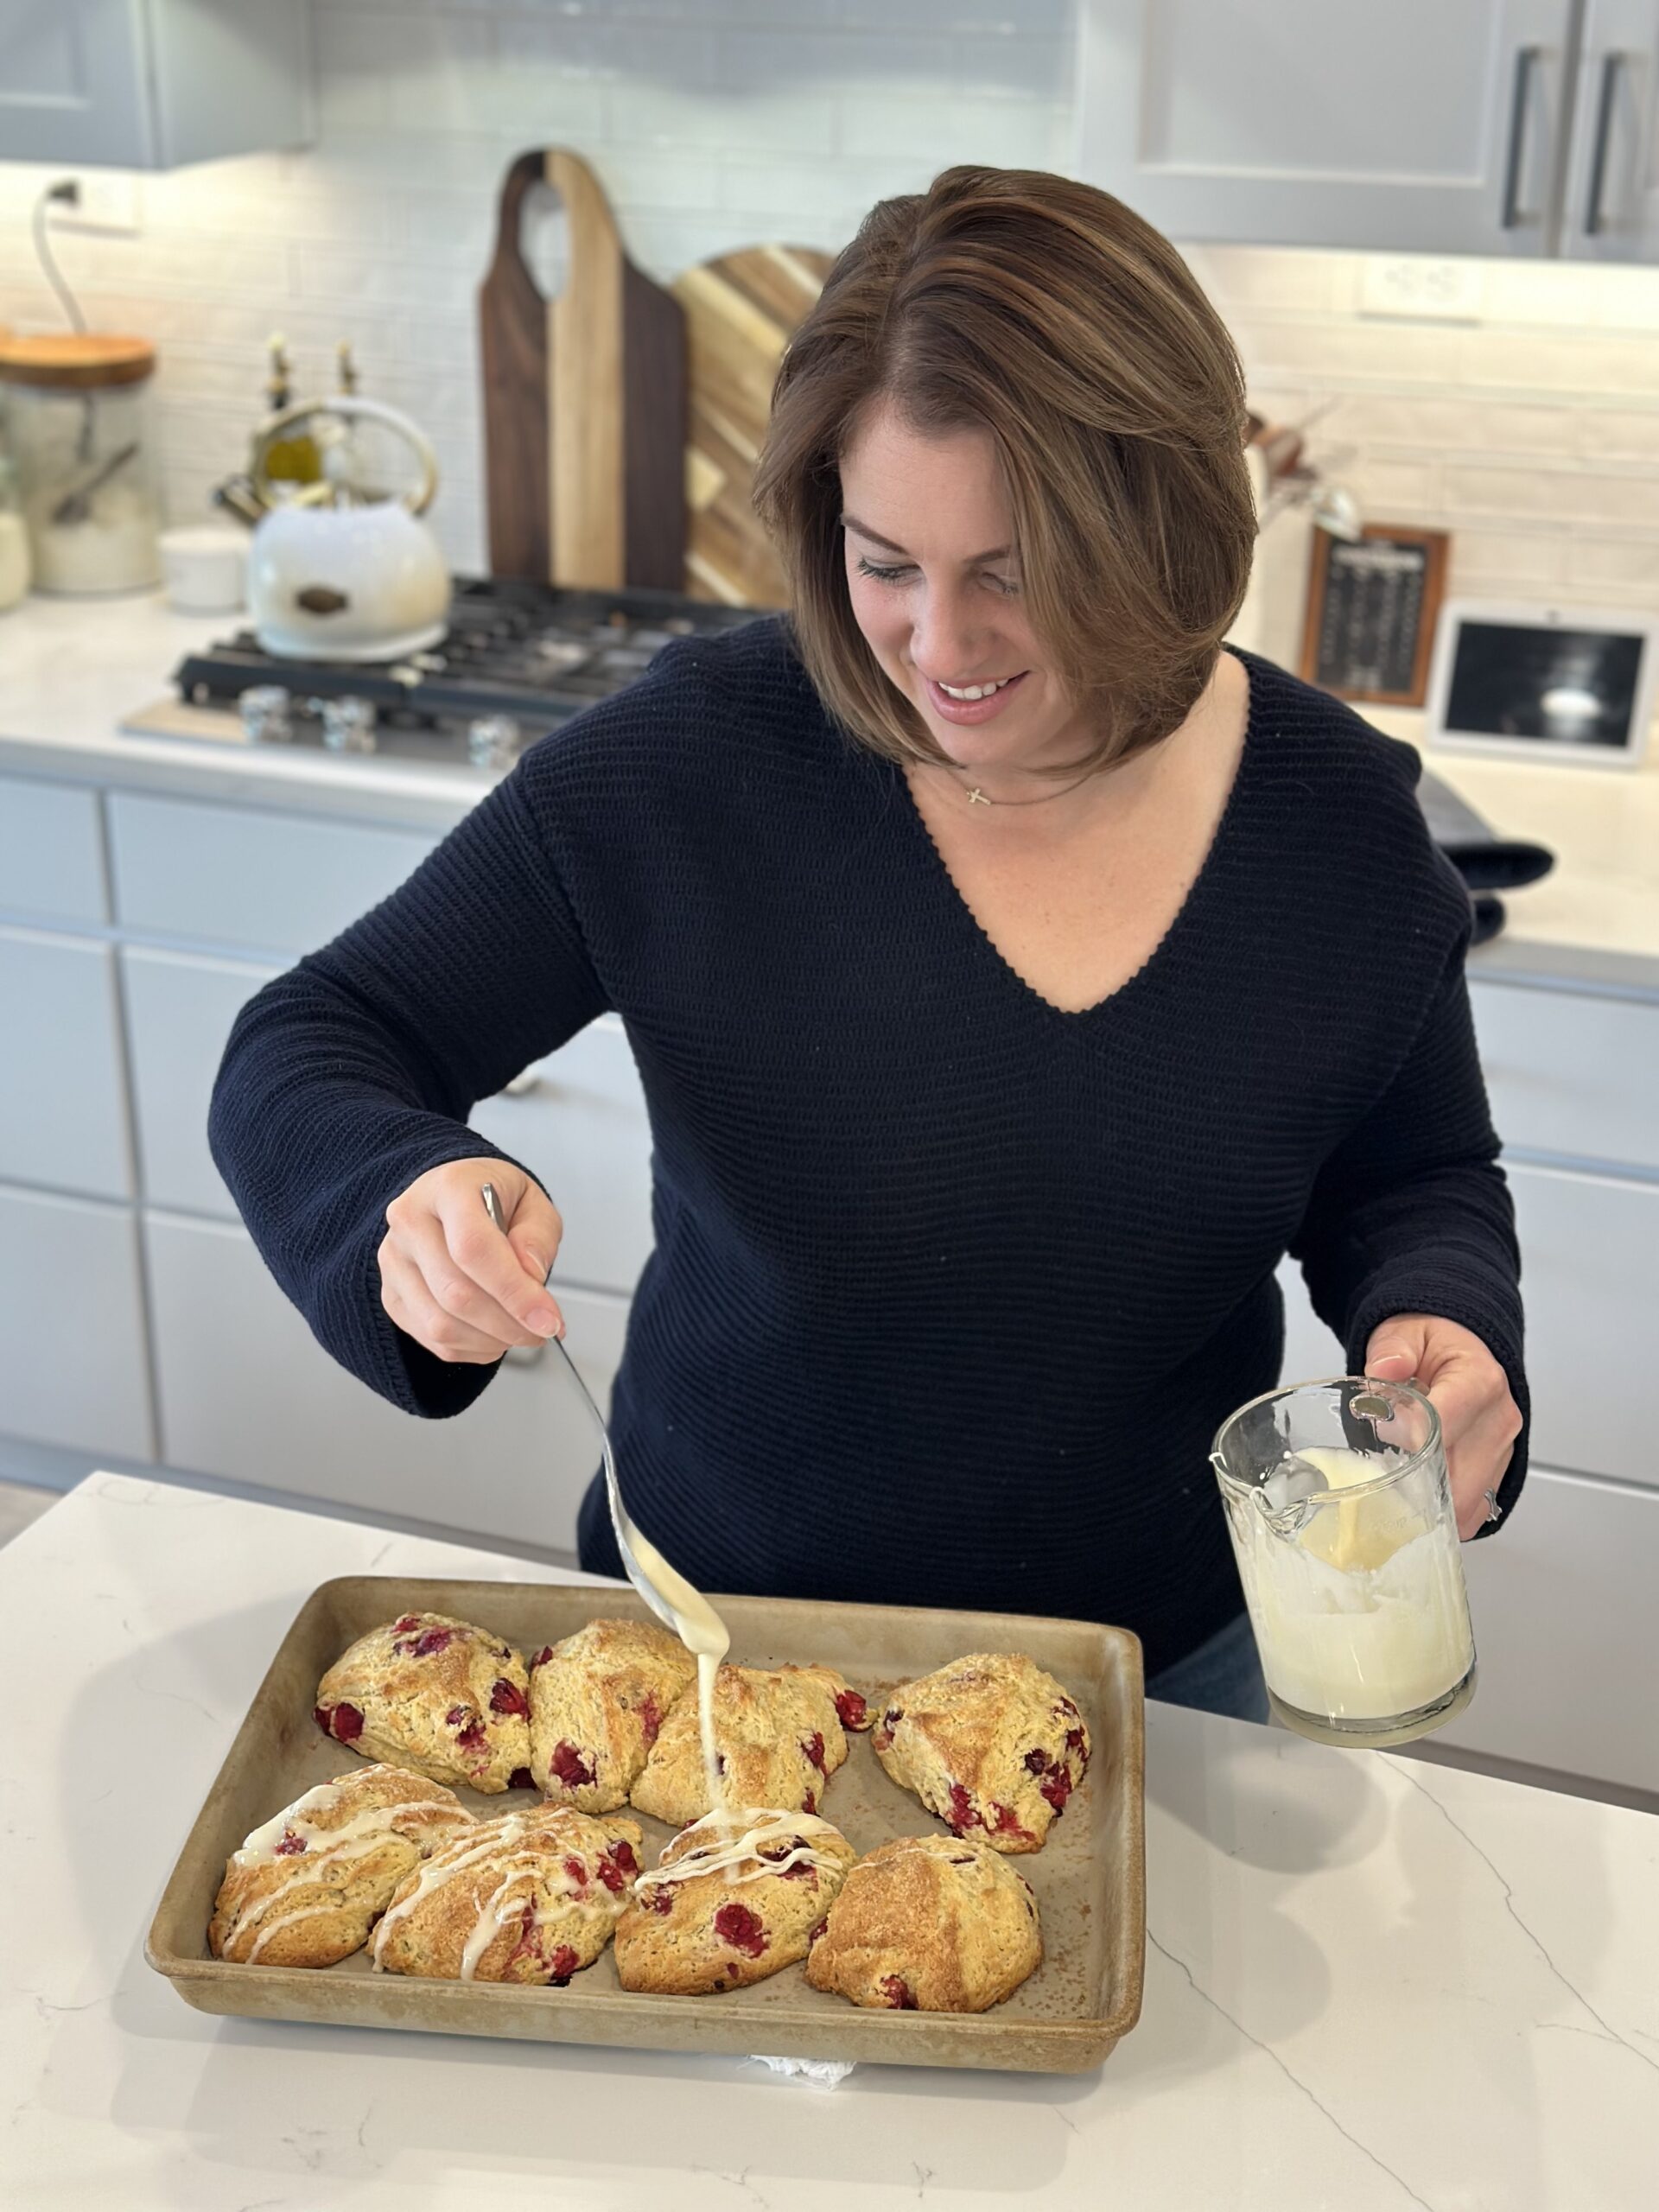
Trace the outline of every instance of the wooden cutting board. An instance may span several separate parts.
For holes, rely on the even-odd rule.
[[[763,244],[716,257],[687,270],[672,286],[686,319],[690,388],[688,441],[684,459],[687,522],[684,590],[694,596],[741,605],[776,606],[784,603],[785,579],[750,503],[753,468],[765,438],[773,381],[788,340],[818,296],[834,257],[810,248]]]
[[[628,261],[604,191],[588,164],[567,149],[528,151],[512,164],[501,189],[495,255],[479,296],[491,573],[494,575],[599,588],[635,586],[681,589],[685,544],[683,480],[686,409],[684,315],[677,301]],[[554,298],[543,296],[520,250],[520,226],[526,197],[543,182],[559,194],[568,218],[569,256],[564,283]]]

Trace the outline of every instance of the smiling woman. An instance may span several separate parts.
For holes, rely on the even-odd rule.
[[[1292,1250],[1352,1363],[1415,1371],[1440,1408],[1465,1534],[1517,1495],[1524,1387],[1512,1218],[1476,1058],[1462,966],[1470,908],[1414,802],[1415,756],[1267,661],[1221,646],[1246,581],[1253,531],[1235,353],[1174,250],[1106,194],[1039,173],[959,168],[872,212],[794,338],[782,367],[756,493],[790,577],[792,613],[666,648],[639,683],[537,744],[403,888],[248,1004],[229,1043],[212,1111],[213,1152],[266,1258],[330,1352],[395,1403],[426,1417],[463,1412],[510,1348],[563,1325],[544,1284],[563,1236],[556,1199],[582,1160],[506,1161],[465,1120],[474,1104],[609,1008],[625,1021],[652,1112],[656,1245],[636,1292],[609,1423],[622,1487],[650,1540],[699,1588],[1065,1615],[1134,1628],[1157,1688],[1241,1713],[1263,1707],[1208,1447],[1225,1415],[1279,1379],[1283,1323],[1274,1269]],[[581,1517],[582,1564],[619,1572],[601,1484]],[[507,1238],[483,1214],[485,1178],[505,1203]]]
[[[1039,684],[1020,681],[1024,760],[1060,777],[1125,759],[1175,729],[1199,697],[1248,586],[1256,524],[1243,455],[1247,415],[1243,373],[1229,335],[1176,250],[1127,207],[1089,187],[1047,175],[966,168],[944,173],[927,194],[880,203],[837,264],[781,368],[754,498],[784,560],[802,655],[817,689],[847,728],[892,760],[946,758],[935,718],[973,727],[992,717],[950,714],[950,690],[1027,671],[1027,654],[1041,660]],[[925,519],[930,537],[963,550],[960,587],[1019,602],[982,660],[959,666],[949,626],[915,657],[930,690],[893,678],[868,619],[874,588],[912,589],[920,547],[883,532],[888,508]],[[988,466],[944,461],[925,486],[893,481],[891,447],[904,432],[982,447]],[[972,535],[976,510],[990,535]]]

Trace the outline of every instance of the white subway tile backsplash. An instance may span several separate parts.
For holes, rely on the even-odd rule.
[[[315,147],[144,176],[143,231],[134,238],[60,235],[59,256],[94,321],[153,334],[162,354],[155,392],[170,512],[204,514],[213,481],[241,461],[262,403],[266,338],[284,331],[302,393],[331,387],[336,341],[353,340],[367,390],[415,414],[438,445],[444,481],[432,518],[452,563],[468,571],[484,565],[483,448],[475,297],[494,246],[496,194],[508,162],[529,149],[566,144],[591,160],[615,208],[627,251],[660,283],[713,254],[772,237],[839,251],[876,199],[917,190],[957,162],[1062,168],[1069,162],[1075,0],[312,0],[322,119]],[[1309,451],[1351,485],[1372,518],[1437,525],[1452,533],[1452,588],[1476,594],[1553,590],[1632,606],[1659,599],[1659,270],[1513,260],[1484,265],[1478,319],[1458,325],[1360,315],[1366,258],[1343,252],[1207,246],[1183,251],[1237,340],[1257,410],[1284,423],[1314,415]],[[28,214],[54,167],[0,163],[0,317],[26,329],[60,327],[61,313],[29,248]]]

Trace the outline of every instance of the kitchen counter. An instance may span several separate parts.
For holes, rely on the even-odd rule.
[[[550,1569],[324,1518],[95,1473],[0,1554],[0,1678],[6,1682],[0,2008],[0,2196],[21,2209],[73,2203],[77,2212],[560,2208],[560,2212],[804,2212],[1033,2205],[1363,2212],[1624,2212],[1658,2200],[1659,1823],[1645,1815],[1383,1755],[1331,1751],[1265,1729],[1153,1706],[1147,1725],[1148,1961],[1143,2020],[1096,2075],[1045,2078],[861,2067],[830,2094],[741,2062],[219,2019],[192,2012],[143,1961],[143,1934],[174,1856],[289,1619],[316,1582],[353,1571],[567,1580]]]
[[[169,613],[160,594],[95,601],[31,598],[0,617],[0,771],[167,791],[175,796],[366,819],[442,833],[479,800],[494,779],[483,771],[330,757],[317,751],[120,734],[121,719],[168,695],[171,672],[185,654],[238,627],[240,616],[184,617]],[[1488,760],[1435,750],[1427,754],[1436,773],[1504,835],[1537,840],[1558,853],[1558,868],[1545,881],[1510,895],[1506,932],[1472,957],[1471,971],[1497,979],[1602,988],[1659,999],[1659,740],[1646,766],[1634,772]],[[1421,741],[1421,715],[1375,709],[1369,717],[1390,734]]]

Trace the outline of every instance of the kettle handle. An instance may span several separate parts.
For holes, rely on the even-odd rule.
[[[293,496],[278,492],[264,474],[264,462],[270,448],[278,438],[297,424],[320,414],[379,421],[412,447],[421,467],[422,481],[416,493],[403,495],[403,502],[414,515],[421,515],[429,507],[439,486],[439,469],[435,452],[427,436],[410,416],[384,403],[347,395],[298,403],[268,419],[256,435],[248,472],[254,494],[270,508],[295,503]],[[309,505],[327,494],[317,487],[308,486],[300,499]]]

